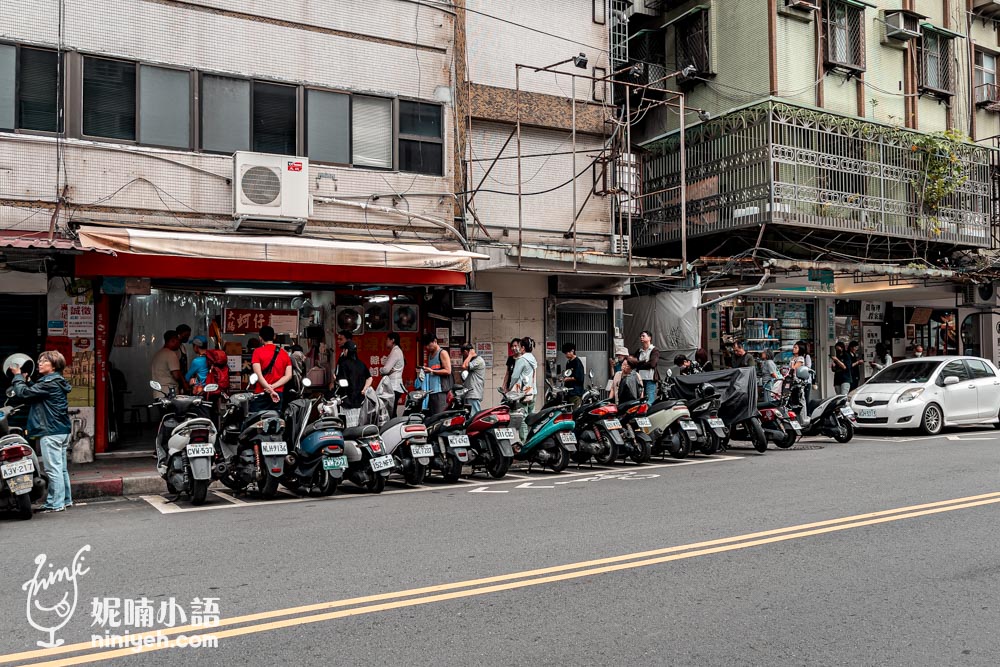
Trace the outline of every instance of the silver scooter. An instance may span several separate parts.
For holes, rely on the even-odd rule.
[[[421,416],[412,414],[399,417],[389,418],[389,400],[395,396],[382,396],[370,387],[365,393],[365,403],[362,413],[366,422],[378,425],[385,453],[395,459],[395,472],[401,475],[407,485],[419,485],[423,483],[429,463],[434,453],[432,445],[428,444],[428,433]]]
[[[198,414],[204,403],[201,396],[177,395],[171,390],[164,393],[159,382],[150,381],[150,388],[163,395],[150,407],[159,406],[165,411],[157,432],[155,444],[158,462],[158,470],[166,482],[168,491],[175,494],[187,494],[194,505],[204,504],[211,483],[218,431],[212,419]],[[204,387],[206,393],[218,391],[218,385],[210,384]]]

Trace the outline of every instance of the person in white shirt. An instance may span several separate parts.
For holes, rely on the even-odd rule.
[[[151,364],[151,379],[159,383],[163,392],[168,394],[172,388],[176,394],[180,386],[184,383],[178,351],[181,344],[180,338],[175,330],[168,330],[164,335],[164,346],[154,354]]]
[[[404,354],[399,345],[401,336],[395,332],[387,333],[385,345],[390,351],[385,362],[378,371],[380,375],[384,377],[379,386],[379,393],[388,397],[391,391],[394,397],[393,407],[390,411],[391,416],[395,416],[398,407],[405,392],[405,387],[403,381],[403,371],[405,367],[405,359]]]

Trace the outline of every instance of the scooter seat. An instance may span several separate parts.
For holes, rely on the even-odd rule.
[[[356,440],[361,438],[374,436],[379,434],[378,428],[372,425],[364,425],[347,428],[343,432],[343,436],[345,440]]]
[[[557,411],[561,412],[562,411],[561,407],[550,407],[534,413],[529,414],[524,421],[529,425],[534,425],[546,418],[553,412]]]
[[[823,401],[814,399],[808,402],[808,410],[810,414],[811,414],[821,405]]]
[[[669,399],[657,402],[652,405],[649,412],[653,412],[672,408],[682,403],[681,399]]]
[[[626,414],[628,410],[644,403],[646,401],[639,400],[636,400],[618,404],[618,409],[619,413]]]
[[[384,431],[401,424],[408,423],[422,424],[423,422],[422,418],[418,415],[410,415],[408,416],[402,416],[391,419],[384,424],[382,426],[380,430]]]
[[[776,408],[780,406],[772,401],[762,401],[757,403],[757,410],[763,409]]]

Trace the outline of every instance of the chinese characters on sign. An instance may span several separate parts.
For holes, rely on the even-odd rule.
[[[298,316],[296,310],[274,310],[240,309],[226,308],[224,312],[224,332],[231,334],[256,334],[265,325],[272,326],[277,334],[287,333],[296,335],[298,327]]]
[[[493,342],[478,342],[476,345],[476,352],[477,356],[481,357],[485,363],[486,368],[492,368],[494,363]]]
[[[861,319],[861,323],[878,324],[885,323],[885,303],[881,302],[870,302],[862,301]]]

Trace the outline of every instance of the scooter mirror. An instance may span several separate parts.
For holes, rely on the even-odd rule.
[[[154,390],[158,391],[162,391],[162,385],[158,382],[154,380],[149,381],[149,386]]]
[[[349,384],[347,380],[345,379],[340,379],[338,382],[338,386],[342,388],[346,388]]]
[[[14,389],[11,387],[12,388],[8,388],[6,392],[6,396],[9,398],[13,398],[15,395]]]
[[[568,378],[573,376],[573,371],[568,369],[563,373],[563,377]]]
[[[214,383],[205,385],[203,389],[205,393],[210,393],[215,392],[219,390],[219,385]]]
[[[312,386],[312,381],[308,378],[303,378],[302,380],[302,384],[304,387],[308,387]]]
[[[249,378],[249,383],[252,385],[257,383],[259,379],[259,377],[256,373],[252,373]]]
[[[467,370],[463,370],[461,374],[461,377],[463,381],[467,379],[469,377],[469,373]]]
[[[595,378],[594,377],[594,373],[592,368],[588,373],[588,377],[591,379]]]

